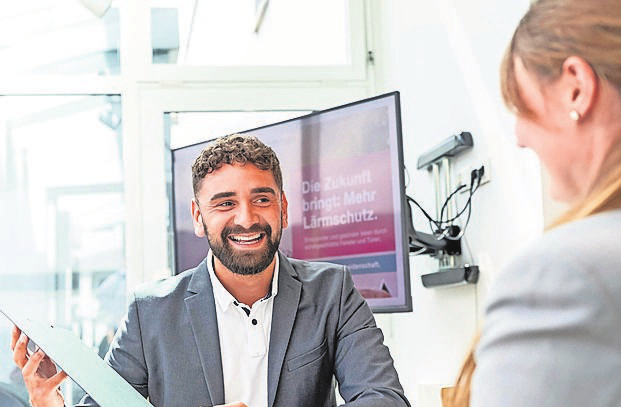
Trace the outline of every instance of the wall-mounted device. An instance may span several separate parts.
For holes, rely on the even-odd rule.
[[[475,284],[478,280],[479,270],[477,265],[470,265],[456,266],[457,256],[461,255],[461,239],[469,222],[473,195],[479,186],[484,173],[484,167],[472,170],[469,182],[464,183],[453,189],[451,185],[452,176],[451,159],[473,147],[473,139],[470,132],[462,132],[448,138],[436,146],[419,156],[417,163],[417,169],[427,169],[433,173],[436,205],[436,218],[432,217],[412,198],[408,196],[408,201],[416,205],[427,218],[432,229],[432,233],[425,233],[416,230],[411,221],[408,230],[408,239],[411,253],[416,255],[427,254],[437,258],[439,263],[439,271],[421,276],[423,285],[427,288],[463,284]],[[461,210],[457,210],[454,197],[461,191],[470,192],[466,203]],[[465,223],[461,228],[454,223],[467,211],[467,217]],[[410,219],[412,219],[411,206],[408,206]]]
[[[473,139],[470,132],[461,132],[460,134],[451,136],[438,145],[419,156],[417,163],[417,169],[428,168],[444,158],[450,157],[454,157],[460,153],[473,147]]]
[[[424,287],[429,288],[467,284],[475,284],[478,282],[479,274],[479,266],[466,264],[462,267],[443,269],[433,273],[425,274],[421,276],[422,283]]]

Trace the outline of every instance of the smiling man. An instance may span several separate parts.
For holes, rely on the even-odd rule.
[[[284,228],[288,226],[287,205],[279,162],[273,150],[252,136],[231,135],[217,140],[202,152],[192,167],[194,195],[192,213],[195,234],[208,240],[211,251],[200,265],[177,276],[144,286],[136,292],[127,315],[106,357],[107,362],[155,406],[308,407],[335,407],[335,381],[339,383],[340,394],[348,406],[408,406],[383,337],[367,304],[354,287],[350,272],[342,266],[289,259],[277,251]],[[22,369],[34,406],[62,406],[62,399],[56,389],[62,376],[43,379],[35,373],[42,356],[26,360],[24,355],[25,341],[15,332],[13,339],[15,361]],[[97,405],[87,396],[82,406]]]
[[[200,237],[207,237],[214,259],[214,270],[222,285],[239,301],[251,305],[265,294],[271,282],[283,227],[287,227],[287,200],[282,188],[282,177],[278,161],[274,153],[254,138],[237,136],[235,143],[226,143],[227,138],[220,139],[220,145],[205,149],[196,160],[192,168],[194,196],[192,210],[195,234]],[[244,151],[246,155],[239,155],[238,150]],[[254,278],[240,278],[240,276],[254,276]]]

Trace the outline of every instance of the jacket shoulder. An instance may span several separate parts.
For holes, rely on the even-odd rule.
[[[349,270],[345,266],[327,262],[318,262],[287,258],[287,260],[294,272],[293,276],[303,283],[310,283],[314,281],[318,281],[335,280],[342,281],[345,274],[349,274]]]
[[[144,299],[163,299],[177,294],[186,292],[195,274],[200,273],[202,264],[192,269],[189,269],[177,275],[165,278],[155,281],[142,284],[137,287],[134,293],[137,300]]]

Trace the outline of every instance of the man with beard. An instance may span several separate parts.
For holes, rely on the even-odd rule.
[[[408,406],[383,337],[367,304],[354,287],[350,273],[342,266],[288,259],[278,251],[282,230],[288,226],[287,205],[279,162],[273,150],[252,136],[233,135],[224,137],[209,145],[199,156],[192,167],[194,195],[192,213],[195,234],[208,240],[211,251],[200,265],[177,276],[145,286],[137,291],[106,358],[107,362],[155,406],[306,407],[335,406],[334,379],[338,382],[342,398],[350,406]],[[14,358],[22,370],[34,406],[63,406],[62,397],[56,389],[64,377],[62,372],[47,380],[34,373],[43,355],[24,358],[26,339],[13,332]],[[82,406],[97,405],[87,396]]]

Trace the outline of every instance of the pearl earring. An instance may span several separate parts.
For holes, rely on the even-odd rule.
[[[580,120],[581,116],[580,113],[575,110],[571,110],[569,113],[569,117],[574,121],[576,121]]]

